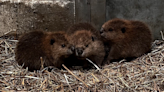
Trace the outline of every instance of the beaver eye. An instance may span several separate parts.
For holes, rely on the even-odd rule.
[[[65,46],[65,44],[60,45],[64,48]]]
[[[112,27],[111,29],[110,27],[108,31],[113,31]]]
[[[85,46],[88,47],[88,45]]]

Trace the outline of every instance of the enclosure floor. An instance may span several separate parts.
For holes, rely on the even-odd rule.
[[[122,61],[112,63],[103,67],[103,68],[99,70],[93,69],[88,70],[90,71],[82,70],[71,70],[67,69],[65,70],[61,70],[54,68],[51,71],[51,72],[47,70],[47,68],[33,72],[29,72],[28,69],[24,69],[15,62],[15,58],[14,51],[17,41],[18,40],[15,40],[11,37],[1,37],[0,40],[0,91],[49,91],[76,92],[91,92],[89,91],[96,92],[148,92],[152,91],[163,92],[164,90],[164,41],[155,40],[152,45],[152,50],[151,52],[136,59],[130,62]]]

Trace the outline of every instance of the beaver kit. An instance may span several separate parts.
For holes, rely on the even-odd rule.
[[[100,33],[99,35],[98,32],[91,24],[87,23],[77,23],[79,24],[75,24],[70,27],[67,31],[67,32],[69,35],[69,40],[70,44],[74,47],[74,55],[72,57],[74,60],[71,61],[75,64],[73,65],[82,65],[84,69],[85,68],[87,68],[91,65],[90,64],[86,59],[87,58],[91,60],[99,66],[101,66],[102,63],[104,59],[105,53],[103,42],[101,41],[99,37],[100,37]]]
[[[106,22],[103,24],[101,29],[100,32],[102,39],[106,45],[109,51],[108,52],[108,56],[107,60],[110,61],[120,59],[130,59],[138,57],[150,51],[151,50],[152,36],[151,32],[147,25],[144,23],[139,21],[135,21],[122,19],[115,18],[115,19],[110,20]]]
[[[16,51],[16,61],[17,61],[19,65],[23,65],[24,68],[29,67],[27,68],[31,71],[35,70],[39,70],[41,67],[41,58],[40,60],[41,56],[45,67],[48,66],[54,66],[58,68],[61,68],[61,64],[64,63],[65,59],[71,54],[72,54],[72,52],[69,48],[67,37],[67,35],[63,32],[50,32],[36,31],[32,31],[34,32],[27,33],[20,37],[18,44],[17,42]]]

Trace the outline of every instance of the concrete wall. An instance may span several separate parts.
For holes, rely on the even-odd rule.
[[[5,0],[5,2],[0,1],[0,36],[7,32],[14,31],[18,34],[26,33],[27,32],[38,29],[40,30],[51,31],[65,30],[71,25],[74,23],[74,3],[70,3],[73,1],[69,0],[64,0],[66,1],[61,0],[60,2],[64,1],[63,2],[60,6],[60,3],[55,3],[60,1],[58,0],[31,0],[33,1],[27,0],[19,0],[23,2],[18,2],[18,0],[10,0],[10,1]],[[64,5],[65,2],[68,1],[70,2]]]
[[[161,39],[161,36],[160,31],[164,31],[164,2],[161,0],[0,0],[0,36],[7,32],[14,31],[15,31],[19,34],[20,34],[37,29],[40,29],[48,31],[65,30],[71,25],[77,22],[83,22],[83,21],[92,23],[95,27],[99,30],[102,24],[106,21],[113,18],[120,18],[143,21],[148,24],[152,31],[153,35],[155,39]]]

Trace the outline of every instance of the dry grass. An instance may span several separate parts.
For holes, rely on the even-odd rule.
[[[0,91],[48,91],[75,92],[110,92],[151,92],[149,91],[156,92],[164,92],[164,41],[155,41],[153,44],[152,49],[153,47],[152,52],[151,52],[136,59],[130,62],[126,62],[122,61],[118,62],[115,62],[103,67],[103,69],[98,70],[92,69],[88,71],[84,70],[70,70],[68,69],[63,65],[66,69],[67,70],[61,70],[53,68],[50,73],[46,68],[45,68],[41,70],[33,72],[29,72],[28,69],[24,69],[15,62],[14,55],[14,50],[17,40],[13,40],[13,38],[7,38],[1,37],[0,40]]]

